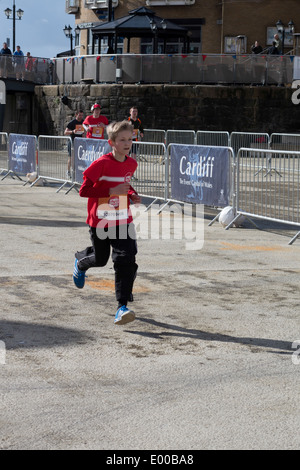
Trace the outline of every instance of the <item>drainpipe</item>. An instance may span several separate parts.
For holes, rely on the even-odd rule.
[[[222,0],[222,17],[221,34],[221,54],[223,54],[224,50],[224,21],[225,5],[225,0]]]

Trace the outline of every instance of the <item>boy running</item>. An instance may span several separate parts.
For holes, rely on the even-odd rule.
[[[138,116],[138,108],[134,105],[130,110],[130,116],[128,117],[128,121],[132,124],[133,128],[133,142],[137,142],[138,141],[142,138],[143,138],[143,131],[144,133],[143,127],[141,121],[137,116]],[[137,158],[137,144],[133,143],[132,149],[130,156],[136,160]]]
[[[91,110],[93,114],[86,117],[83,123],[83,126],[86,131],[86,137],[89,138],[100,139],[104,139],[104,132],[108,124],[108,120],[105,116],[101,116],[101,108],[100,104],[96,103],[92,106]]]
[[[132,126],[127,120],[110,124],[107,128],[108,141],[112,148],[112,152],[102,156],[92,163],[84,172],[84,181],[79,191],[80,197],[88,197],[88,215],[87,219],[92,245],[84,250],[75,254],[75,263],[73,275],[73,281],[78,288],[84,288],[86,271],[90,268],[103,266],[107,264],[110,254],[110,247],[112,247],[112,257],[115,273],[115,290],[118,307],[115,317],[114,323],[120,325],[133,321],[135,317],[134,312],[127,307],[127,303],[132,300],[132,289],[138,266],[135,261],[137,249],[134,225],[129,205],[130,200],[135,204],[140,204],[140,198],[136,192],[130,185],[130,181],[137,167],[137,162],[132,158],[128,156],[131,148],[133,131]]]
[[[142,139],[144,130],[140,119],[136,116],[138,116],[138,108],[135,106],[133,106],[130,110],[130,116],[128,117],[128,121],[132,124],[134,129],[133,134],[133,139],[134,141],[138,141],[140,136]]]

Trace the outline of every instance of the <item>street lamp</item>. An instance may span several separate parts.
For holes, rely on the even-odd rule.
[[[13,21],[13,53],[15,50],[15,37],[16,23],[15,25],[16,20],[21,20],[24,13],[25,12],[21,9],[18,9],[16,12],[15,0],[13,0],[13,10],[9,9],[11,8],[6,8],[4,11],[5,14],[7,18],[8,19],[12,19]],[[17,18],[16,19],[16,14],[17,14]],[[12,18],[11,18],[11,14],[12,14]]]
[[[284,54],[284,50],[285,34],[285,26],[282,22],[281,20],[278,20],[276,24],[277,31],[281,34],[282,40],[282,47],[281,54]],[[289,31],[292,35],[294,33],[295,27],[295,26],[292,20],[290,20],[288,24]]]
[[[157,25],[153,19],[151,19],[150,22],[150,26],[152,31],[154,35],[153,46],[153,54],[157,54],[158,52],[158,29]]]
[[[72,32],[73,30],[71,26],[70,25],[68,26],[65,25],[65,27],[63,30],[66,37],[70,39],[71,55],[73,55],[73,39],[77,38],[76,37],[76,36],[80,30],[80,29],[77,24],[75,29],[75,33],[73,36]]]

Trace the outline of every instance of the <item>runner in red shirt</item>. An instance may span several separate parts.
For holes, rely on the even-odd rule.
[[[75,254],[75,262],[73,278],[75,284],[79,289],[84,287],[86,271],[92,267],[106,266],[112,246],[112,257],[115,273],[115,289],[118,308],[115,318],[115,323],[121,325],[135,320],[135,313],[127,307],[127,302],[132,300],[132,289],[138,267],[134,259],[137,253],[136,236],[129,205],[130,200],[135,204],[140,204],[140,198],[136,192],[130,185],[130,181],[137,167],[137,162],[128,155],[131,149],[133,132],[132,125],[127,121],[110,124],[107,129],[109,143],[112,147],[112,152],[97,159],[84,171],[84,181],[80,189],[80,197],[88,197],[88,212],[87,223],[90,227],[90,236],[93,244],[82,251]]]
[[[83,123],[83,125],[86,131],[86,138],[104,139],[104,131],[108,123],[108,119],[104,116],[100,115],[101,111],[101,107],[99,104],[95,103],[92,107],[93,114],[86,117]]]

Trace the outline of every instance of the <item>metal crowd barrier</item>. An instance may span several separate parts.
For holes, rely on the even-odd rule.
[[[269,135],[266,133],[262,133],[240,132],[232,132],[230,136],[230,148],[231,146],[236,154],[237,154],[240,148],[252,148],[265,149],[269,148]]]
[[[165,198],[168,192],[168,185],[169,183],[167,178],[168,174],[165,163],[166,155],[166,147],[163,143],[140,142],[136,142],[133,144],[131,156],[137,159],[138,163],[138,167],[133,179],[133,184],[136,189],[141,195],[155,197]]]
[[[166,133],[166,146],[167,148],[169,144],[174,143],[180,144],[195,145],[196,136],[196,132],[191,130],[167,130]]]
[[[230,140],[235,148],[229,148],[232,153],[231,178],[231,203],[239,215],[278,222],[300,227],[300,134],[272,134],[270,140],[268,134],[258,133],[231,133]],[[170,171],[169,146],[159,142],[135,142],[132,149],[132,156],[137,159],[139,165],[133,181],[133,185],[141,195],[169,201],[170,192]],[[77,184],[75,180],[67,174],[69,160],[71,159],[71,175],[75,164],[72,160],[72,142],[70,137],[38,136],[38,162],[37,173],[38,179],[32,185],[36,183],[39,179],[61,183],[59,190],[67,184]],[[169,131],[169,139],[175,140],[170,132],[178,132],[180,142],[186,145],[189,138],[191,143],[194,137],[202,145],[204,140],[211,148],[219,138],[224,139],[228,138],[227,133],[206,133],[198,130],[197,137],[194,132],[174,131]],[[0,166],[8,166],[7,153],[8,137],[6,133],[0,133]],[[290,242],[291,245],[300,235],[300,230]],[[243,142],[247,142],[249,147],[240,147]],[[274,149],[275,146],[286,147],[283,149]],[[273,148],[261,148],[261,146],[271,147]]]
[[[39,179],[48,181],[61,182],[62,184],[58,191],[69,183],[72,184],[72,175],[68,173],[68,167],[72,169],[72,164],[71,160],[72,156],[72,142],[70,137],[60,137],[40,135],[38,138],[38,153],[37,180],[31,185],[35,185]],[[67,164],[70,160],[70,165]]]
[[[196,136],[196,145],[217,146],[230,146],[230,136],[229,132],[223,131],[197,131]]]
[[[144,129],[143,137],[143,141],[147,142],[166,143],[166,132],[165,130],[155,129]]]
[[[273,133],[270,137],[270,149],[277,150],[281,150],[300,151],[300,134],[289,134],[277,133]]]
[[[237,155],[237,187],[236,208],[238,215],[242,214],[248,217],[259,218],[276,222],[280,222],[296,226],[300,226],[300,152],[255,149],[249,148],[241,148]],[[300,233],[298,232],[289,244],[293,243]]]
[[[222,147],[227,150],[230,157],[229,174],[228,176],[230,181],[229,186],[230,184],[230,204],[234,206],[236,205],[235,201],[236,193],[236,178],[235,174],[236,168],[235,162],[236,156],[232,148],[231,149],[228,145],[224,146],[216,146],[210,145],[207,147]],[[171,190],[170,192],[171,184],[170,186],[171,180],[171,151],[172,143],[167,147],[166,164],[166,181],[168,181],[168,191],[166,199],[171,201],[170,196]],[[213,222],[218,218],[218,214],[211,222],[209,225],[213,224]],[[222,194],[220,194],[220,198],[222,199]],[[180,201],[175,201],[178,202]]]
[[[0,174],[4,174],[3,173],[8,171],[8,134],[4,132],[0,132]]]

